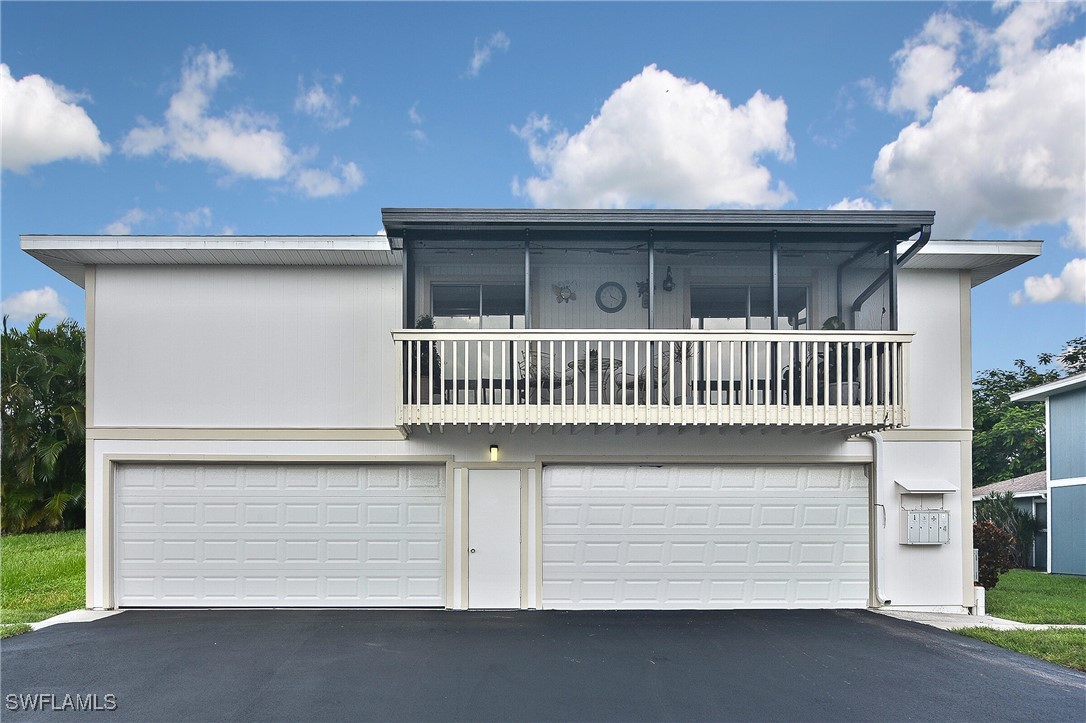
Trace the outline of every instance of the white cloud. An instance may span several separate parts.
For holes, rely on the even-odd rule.
[[[314,198],[345,195],[359,188],[364,182],[364,176],[353,161],[345,164],[335,160],[330,170],[310,168],[300,170],[294,178],[295,187],[309,197]]]
[[[0,63],[0,105],[3,109],[3,121],[0,125],[0,155],[3,159],[2,168],[24,174],[33,166],[70,158],[98,162],[111,152],[110,146],[101,140],[99,130],[78,102],[84,98],[39,75],[28,75],[18,80],[14,79],[7,64]]]
[[[409,130],[407,135],[419,144],[424,144],[428,142],[428,137],[424,130],[420,127],[423,123],[424,119],[418,111],[418,101],[408,109],[408,119],[411,124],[416,127]]]
[[[234,74],[234,67],[225,51],[214,52],[204,49],[187,53],[182,70],[180,89],[172,96],[164,116],[165,124],[158,126],[146,122],[128,133],[122,144],[123,151],[128,155],[146,156],[157,151],[166,152],[172,159],[185,161],[196,159],[218,164],[234,175],[259,179],[278,179],[284,177],[291,167],[291,153],[281,132],[275,129],[275,121],[271,117],[242,108],[236,108],[221,116],[209,115],[212,96],[224,80]]]
[[[1048,49],[1036,49],[1036,44],[1059,19],[1070,17],[1070,11],[1043,11],[1028,3],[1015,6],[995,32],[975,30],[982,37],[978,45],[998,52],[998,64],[979,91],[959,84],[940,97],[928,120],[914,122],[899,132],[897,139],[882,148],[873,169],[874,191],[898,208],[930,208],[937,211],[935,232],[942,237],[968,236],[979,223],[1019,229],[1037,223],[1067,223],[1069,231],[1068,245],[1081,247],[1086,207],[1086,178],[1082,169],[1086,151],[1086,41],[1082,40]]]
[[[1014,292],[1011,296],[1012,303],[1017,306],[1027,302],[1035,304],[1043,304],[1060,301],[1082,304],[1086,303],[1086,258],[1076,258],[1067,263],[1059,276],[1055,277],[1049,274],[1028,277],[1024,283],[1024,290]]]
[[[878,204],[866,198],[852,198],[846,197],[841,200],[829,206],[827,210],[857,210],[861,211],[880,210],[888,210],[890,206],[883,204]]]
[[[681,78],[651,65],[613,92],[585,127],[573,135],[555,130],[549,117],[532,116],[515,132],[527,142],[530,156],[540,175],[522,182],[514,179],[513,190],[541,207],[633,207],[637,206],[708,207],[728,205],[778,207],[795,197],[782,182],[774,182],[770,171],[758,161],[766,155],[783,160],[792,159],[793,143],[786,128],[787,106],[783,99],[773,99],[758,91],[745,104],[733,106],[727,98],[701,83]]]
[[[503,32],[499,30],[491,35],[484,44],[480,45],[477,37],[474,44],[474,52],[467,71],[468,77],[478,77],[482,67],[490,62],[495,50],[507,51],[511,44],[509,37]]]
[[[962,22],[948,13],[940,13],[930,18],[919,35],[907,41],[904,47],[892,57],[898,68],[896,77],[886,102],[888,109],[892,111],[912,111],[918,118],[925,118],[929,114],[932,100],[942,96],[946,91],[950,90],[961,75],[961,71],[957,66],[957,55],[964,26]]]
[[[299,93],[295,100],[294,108],[296,112],[303,113],[313,118],[328,131],[345,127],[350,124],[348,109],[358,105],[358,99],[352,95],[345,101],[339,92],[339,88],[342,84],[342,76],[337,74],[332,79],[330,86],[327,90],[323,84],[316,80],[307,88],[303,86],[303,81],[299,78]]]
[[[127,211],[118,219],[108,224],[102,229],[102,233],[112,235],[130,235],[134,227],[148,221],[150,217],[148,213],[137,207]]]
[[[2,313],[15,322],[29,322],[38,315],[43,313],[53,317],[53,321],[58,321],[68,317],[68,312],[56,290],[48,286],[37,289],[27,290],[9,296],[2,301]]]
[[[198,230],[210,227],[212,220],[212,213],[209,207],[203,206],[191,210],[186,212],[175,212],[174,216],[177,226],[178,233],[185,234],[191,234]]]
[[[362,185],[362,174],[355,164],[334,162],[332,172],[305,166],[318,151],[314,148],[297,154],[291,150],[283,133],[276,129],[276,117],[243,108],[235,108],[221,115],[211,115],[213,96],[224,80],[234,75],[234,67],[226,51],[215,52],[205,49],[187,51],[183,62],[180,87],[171,98],[161,126],[142,119],[140,126],[129,131],[121,145],[127,155],[147,156],[160,151],[179,161],[201,160],[221,167],[234,177],[245,177],[262,180],[287,180],[290,186],[311,197],[346,194]],[[333,125],[347,119],[337,114],[342,112],[342,100],[327,94],[321,86],[315,85],[320,91],[300,96],[301,111]],[[342,83],[342,77],[333,76],[333,88]],[[352,97],[347,104],[354,105],[358,101]]]

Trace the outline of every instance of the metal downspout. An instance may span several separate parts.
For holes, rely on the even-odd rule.
[[[865,432],[861,436],[865,437],[872,443],[872,465],[871,494],[869,520],[871,551],[870,559],[871,563],[871,571],[870,594],[875,607],[882,607],[890,604],[891,600],[881,598],[879,580],[880,571],[879,564],[879,553],[881,549],[879,542],[878,507],[882,506],[878,502],[878,489],[882,476],[881,468],[883,453],[884,439],[879,431]]]
[[[871,297],[874,293],[891,276],[891,271],[887,270],[881,273],[855,300],[850,310],[850,319],[849,328],[855,328],[855,316],[867,299]],[[901,257],[895,260],[891,258],[892,266],[899,267],[905,264],[923,248],[929,240],[931,235],[931,225],[925,225],[921,229],[918,239]],[[897,242],[891,244],[890,253],[896,255]]]

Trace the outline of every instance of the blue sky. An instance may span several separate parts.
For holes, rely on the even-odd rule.
[[[1082,4],[774,3],[619,4],[291,3],[4,3],[2,9],[3,112],[2,293],[5,312],[17,321],[38,310],[82,318],[83,291],[17,250],[19,233],[369,234],[379,231],[381,206],[610,206],[809,208],[929,208],[937,211],[935,238],[1042,238],[1043,257],[974,290],[974,368],[1005,367],[1085,334],[1086,66],[1083,53],[1086,22]]]

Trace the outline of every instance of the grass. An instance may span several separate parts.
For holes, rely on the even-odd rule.
[[[1026,570],[1011,570],[1000,577],[996,587],[986,592],[986,612],[992,616],[1028,623],[1053,624],[1086,624],[1086,577],[1055,575]]]
[[[0,538],[0,621],[3,625],[3,638],[15,634],[13,625],[40,621],[57,614],[85,607],[85,533],[82,529],[65,532],[17,535],[6,535]]]
[[[1061,665],[1077,669],[1086,672],[1086,629],[1005,630],[998,630],[980,627],[956,629],[957,633]]]
[[[31,629],[30,624],[20,623],[15,624],[0,624],[0,639],[4,639],[30,631]]]

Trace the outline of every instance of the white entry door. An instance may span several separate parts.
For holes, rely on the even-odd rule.
[[[519,608],[521,603],[521,472],[515,470],[470,470],[468,474],[468,606],[476,609]]]

